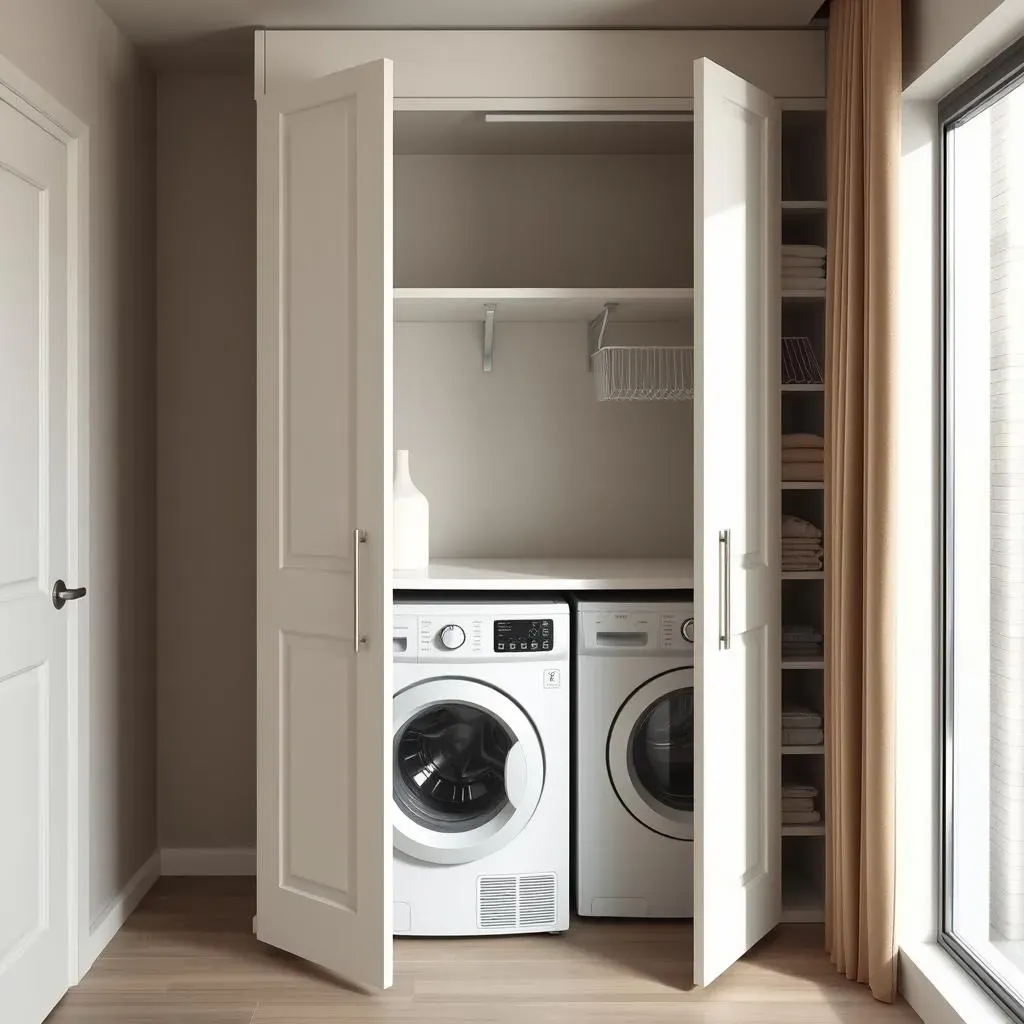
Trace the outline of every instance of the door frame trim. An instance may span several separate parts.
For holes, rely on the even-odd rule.
[[[0,100],[20,112],[64,145],[67,156],[68,278],[67,368],[68,412],[68,580],[87,580],[89,563],[89,472],[90,440],[89,399],[89,181],[90,128],[5,57],[0,54]],[[68,987],[76,985],[92,964],[89,894],[90,865],[89,796],[89,601],[80,602],[69,622],[68,667],[68,890],[69,894]]]

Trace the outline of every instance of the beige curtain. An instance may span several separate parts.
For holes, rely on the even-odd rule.
[[[889,1002],[895,997],[896,955],[894,940],[894,727],[895,393],[898,167],[900,147],[901,32],[899,0],[832,0],[829,11],[827,104],[828,294],[826,313],[826,403],[827,463],[825,503],[826,567],[826,806],[829,825],[826,842],[826,943],[835,965],[849,978],[868,983],[875,997]]]

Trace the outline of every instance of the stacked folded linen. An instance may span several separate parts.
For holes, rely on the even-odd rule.
[[[825,261],[826,251],[824,247],[815,245],[782,245],[782,284],[784,289],[801,290],[824,290],[826,281]]]
[[[819,713],[807,708],[796,706],[783,707],[782,718],[782,735],[781,740],[784,745],[821,745],[823,741],[822,717]]]
[[[817,824],[821,822],[821,814],[815,807],[815,802],[818,796],[818,789],[812,785],[787,784],[782,786],[782,825],[794,825]]]
[[[824,438],[819,435],[806,433],[790,433],[782,435],[781,450],[781,480],[786,481],[824,481]]]
[[[816,627],[809,625],[784,625],[782,629],[781,642],[782,658],[787,659],[813,659],[820,658],[823,653],[823,635]]]
[[[807,521],[793,515],[783,515],[782,532],[781,568],[783,572],[820,571],[823,565],[822,529]]]

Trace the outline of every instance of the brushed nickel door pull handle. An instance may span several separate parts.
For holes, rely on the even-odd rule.
[[[360,546],[366,543],[367,539],[366,531],[356,527],[353,532],[354,546],[353,569],[353,641],[355,654],[359,654],[362,647],[368,639],[360,634],[359,606],[360,598]]]

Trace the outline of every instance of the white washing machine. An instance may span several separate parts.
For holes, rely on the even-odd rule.
[[[685,918],[693,915],[694,748],[693,603],[637,603],[580,602],[577,607],[576,719],[576,885],[578,913],[592,916]]]
[[[403,935],[467,935],[557,931],[569,928],[570,612],[564,602],[475,599],[471,602],[395,603],[393,737],[394,934]]]

